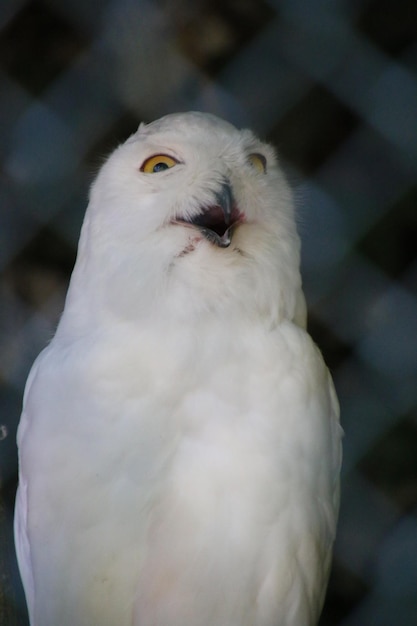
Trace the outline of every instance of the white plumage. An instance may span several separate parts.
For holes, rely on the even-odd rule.
[[[19,432],[20,476],[16,513],[16,545],[32,626],[311,626],[316,624],[323,603],[337,518],[341,440],[337,402],[329,372],[305,329],[305,308],[299,271],[299,247],[290,192],[272,150],[248,131],[241,131],[212,115],[188,113],[167,116],[140,129],[110,156],[93,185],[65,307],[56,335],[34,364],[28,380]]]

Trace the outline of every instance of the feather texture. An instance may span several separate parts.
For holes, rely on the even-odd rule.
[[[305,307],[299,271],[299,246],[291,194],[271,147],[260,142],[250,131],[240,131],[214,116],[198,113],[170,115],[140,129],[110,156],[93,185],[65,307],[56,335],[37,360],[28,381],[19,432],[20,478],[15,527],[18,558],[33,626],[213,626],[313,626],[318,620],[327,583],[338,510],[341,439],[337,401],[329,374],[320,353],[305,331]],[[153,156],[168,156],[170,160],[148,161]]]

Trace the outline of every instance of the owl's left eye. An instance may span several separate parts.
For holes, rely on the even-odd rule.
[[[178,164],[178,161],[172,157],[164,154],[158,154],[160,155],[155,155],[145,160],[140,169],[143,173],[158,173],[166,170],[173,167]]]
[[[267,163],[266,159],[263,154],[257,153],[253,153],[249,155],[249,161],[254,168],[258,171],[263,174],[266,174],[267,168]]]

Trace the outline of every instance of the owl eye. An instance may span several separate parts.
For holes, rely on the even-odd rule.
[[[253,153],[249,155],[249,161],[254,168],[258,171],[264,174],[266,174],[267,169],[266,165],[267,165],[266,159],[262,154],[258,153]]]
[[[163,154],[155,155],[145,160],[140,169],[143,173],[158,173],[166,170],[175,166],[178,162],[177,160],[170,156]]]

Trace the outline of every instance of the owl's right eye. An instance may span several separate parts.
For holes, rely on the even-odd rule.
[[[166,170],[173,167],[178,164],[178,161],[172,157],[164,154],[155,155],[146,159],[140,168],[140,171],[147,173],[158,173]]]
[[[254,168],[259,172],[263,174],[266,174],[267,170],[267,163],[266,159],[264,155],[259,153],[253,153],[249,155],[249,161]]]

